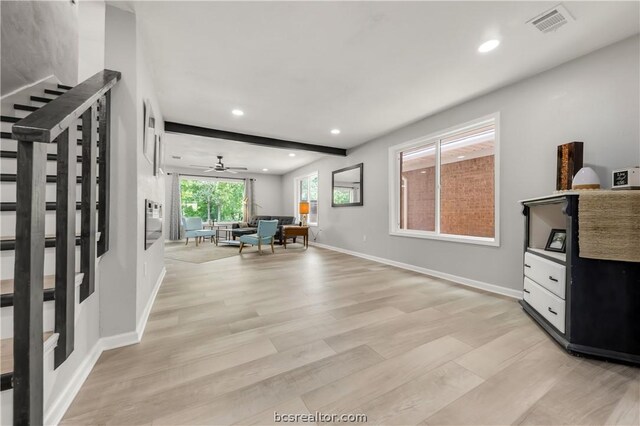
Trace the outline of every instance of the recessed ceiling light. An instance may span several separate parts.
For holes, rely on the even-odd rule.
[[[242,110],[238,109],[234,109],[233,111],[232,109],[232,114],[236,116],[243,116],[244,114],[244,112]]]
[[[267,168],[263,168],[262,171],[266,172],[270,169]]]
[[[424,171],[421,171],[421,174],[425,174],[428,172]]]
[[[340,129],[335,128],[337,129],[332,129],[331,132],[331,134],[336,135],[340,134],[341,133]]]
[[[294,157],[297,155],[294,153],[289,153],[289,157]]]
[[[478,48],[478,52],[482,53],[486,53],[491,51],[498,47],[500,43],[500,41],[496,39],[492,39],[485,42],[481,44]]]
[[[461,155],[456,157],[459,159],[462,159],[466,157],[463,155]]]

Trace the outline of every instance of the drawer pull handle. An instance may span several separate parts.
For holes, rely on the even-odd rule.
[[[525,263],[524,266],[527,268],[531,268],[531,266]]]
[[[530,291],[525,288],[524,287],[523,291],[528,294],[530,294]]]
[[[558,280],[552,276],[547,277],[550,278],[548,279],[554,282],[558,282]]]
[[[549,312],[555,315],[558,315],[556,314],[558,313],[553,310],[552,309],[550,306],[548,309]]]

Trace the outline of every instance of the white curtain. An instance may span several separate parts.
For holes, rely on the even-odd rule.
[[[244,198],[244,211],[243,213],[245,222],[249,222],[255,214],[254,184],[254,179],[245,179]]]
[[[181,202],[180,179],[180,175],[174,172],[171,176],[169,219],[169,239],[173,241],[181,239]]]

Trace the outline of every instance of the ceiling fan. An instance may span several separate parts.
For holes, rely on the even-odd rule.
[[[223,156],[217,156],[218,162],[213,166],[206,166],[192,165],[192,167],[205,168],[204,173],[213,171],[218,172],[227,172],[235,174],[237,170],[247,170],[247,167],[225,167],[224,163],[222,162]]]

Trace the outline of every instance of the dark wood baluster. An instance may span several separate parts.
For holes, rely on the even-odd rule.
[[[14,282],[14,366],[13,389],[13,424],[43,424],[43,278],[44,260],[46,147],[45,143],[18,141],[17,153],[16,214],[16,236]]]
[[[110,118],[111,92],[109,91],[99,100],[100,110],[99,133],[99,151],[98,166],[99,170],[98,203],[98,229],[101,234],[100,240],[98,241],[97,256],[101,256],[109,250],[109,221],[110,199]]]
[[[55,368],[61,365],[73,351],[74,347],[75,299],[75,289],[76,195],[76,166],[77,162],[75,144],[70,145],[69,128],[57,137],[57,177],[56,200],[56,268],[55,295],[55,331],[60,334],[55,351]]]
[[[81,271],[84,275],[80,290],[80,301],[82,302],[94,292],[95,282],[96,238],[96,189],[97,133],[96,106],[94,105],[82,114],[82,170],[81,225],[81,255],[80,259]]]

